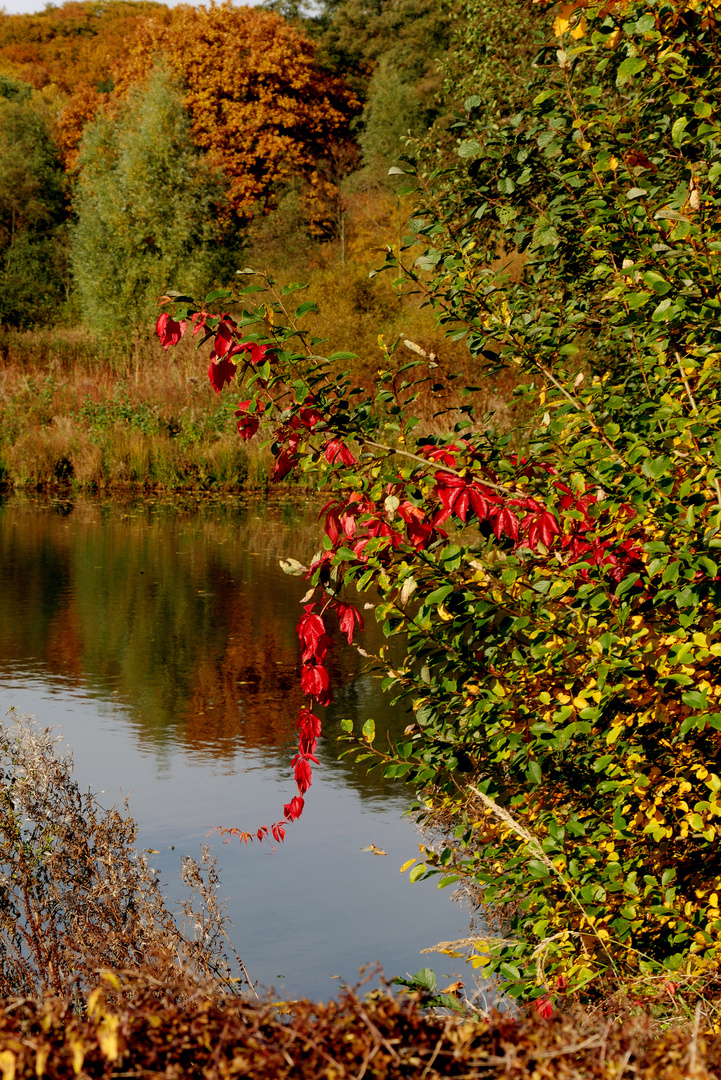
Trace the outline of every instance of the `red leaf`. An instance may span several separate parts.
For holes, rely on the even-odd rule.
[[[300,794],[304,795],[312,783],[312,771],[310,766],[306,757],[298,754],[293,763],[295,780]]]
[[[493,532],[499,541],[503,532],[513,540],[517,542],[519,535],[519,524],[518,519],[512,511],[503,506],[498,512],[495,519],[493,527]]]
[[[351,452],[340,439],[336,438],[329,441],[324,448],[324,455],[328,463],[332,464],[340,460],[344,465],[349,466],[356,464],[356,460]]]
[[[235,366],[232,360],[226,358],[215,362],[212,358],[208,372],[211,384],[215,390],[219,394],[225,385],[230,383],[235,373]]]
[[[236,322],[226,313],[221,319],[215,332],[214,347],[217,356],[222,357],[226,355],[232,347],[234,342],[233,332],[237,326]]]
[[[536,999],[535,1007],[540,1016],[546,1019],[552,1017],[554,1011],[552,1002],[548,994]]]
[[[340,601],[336,601],[334,606],[339,619],[340,630],[347,635],[348,644],[352,644],[356,622],[361,631],[365,631],[363,620],[359,612],[351,605]]]
[[[301,674],[301,689],[304,694],[315,698],[319,704],[328,705],[333,699],[330,687],[330,678],[326,669],[322,664],[311,662],[304,663]]]
[[[298,455],[289,449],[285,449],[277,456],[271,480],[276,483],[284,479],[292,470],[298,460]]]
[[[301,816],[304,808],[304,801],[301,795],[296,795],[291,799],[290,803],[284,805],[284,816],[289,821],[295,820]]]
[[[285,829],[282,823],[277,823],[272,826],[272,834],[275,840],[279,843],[283,842],[285,838]]]
[[[246,441],[258,432],[261,415],[265,410],[264,402],[256,402],[256,414],[247,415],[247,411],[250,405],[250,400],[241,403],[239,409],[235,410],[235,416],[239,418],[238,429],[242,439]]]
[[[156,331],[161,343],[166,350],[171,345],[176,346],[183,336],[187,325],[186,320],[175,321],[169,313],[162,313],[159,317],[156,323]]]

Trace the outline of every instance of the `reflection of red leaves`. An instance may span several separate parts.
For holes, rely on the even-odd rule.
[[[351,452],[339,438],[335,438],[330,440],[324,447],[324,455],[327,462],[332,464],[338,461],[347,466],[351,466],[356,464],[356,460]]]
[[[353,640],[353,636],[356,624],[361,631],[365,629],[362,617],[356,608],[349,604],[339,601],[335,601],[334,606],[339,619],[339,624],[341,631],[347,635],[348,644],[352,644]]]
[[[301,795],[296,795],[291,799],[290,803],[284,805],[284,815],[287,821],[291,821],[295,820],[301,816],[304,808],[304,801]]]
[[[159,317],[156,323],[156,331],[161,343],[166,350],[169,346],[178,344],[185,332],[187,324],[185,320],[175,321],[169,313],[162,313]]]
[[[225,358],[216,362],[212,358],[208,371],[209,379],[216,392],[220,393],[224,386],[230,383],[235,373],[235,366],[232,360]]]

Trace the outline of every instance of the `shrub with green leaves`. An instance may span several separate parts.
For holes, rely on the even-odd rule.
[[[442,885],[465,880],[501,929],[476,946],[474,958],[513,997],[546,1001],[550,990],[598,995],[631,983],[708,985],[721,956],[719,835],[721,812],[721,598],[720,209],[718,23],[712,5],[645,0],[615,10],[587,8],[555,23],[559,33],[525,109],[492,129],[474,120],[475,98],[461,127],[457,163],[435,174],[407,165],[416,204],[407,251],[425,237],[426,252],[406,266],[403,252],[390,252],[387,265],[426,290],[443,326],[491,368],[516,368],[528,425],[511,435],[495,432],[492,416],[476,416],[473,388],[459,388],[439,357],[385,348],[376,392],[369,396],[342,371],[344,353],[325,360],[301,323],[313,304],[292,309],[294,286],[270,291],[265,305],[253,307],[254,286],[241,291],[238,322],[212,312],[231,295],[211,294],[201,306],[180,295],[157,327],[166,345],[176,343],[192,319],[213,341],[212,383],[244,383],[239,425],[243,439],[268,426],[276,459],[275,480],[299,471],[325,491],[323,546],[309,568],[286,564],[311,582],[300,624],[303,691],[320,706],[330,702],[327,621],[335,617],[350,643],[362,622],[353,590],[366,593],[386,637],[398,639],[371,659],[389,691],[407,702],[415,719],[391,749],[376,744],[372,719],[350,749],[422,791],[427,820],[448,827],[449,843],[414,866],[413,878],[440,873]],[[273,832],[301,815],[319,723],[307,708],[295,768],[299,790]],[[421,392],[438,400],[437,431],[428,435],[413,412]],[[499,247],[522,273],[512,276],[497,264]]]

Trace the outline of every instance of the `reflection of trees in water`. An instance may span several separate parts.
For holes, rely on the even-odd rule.
[[[83,502],[61,516],[47,507],[8,503],[0,511],[0,645],[5,662],[42,661],[48,673],[86,685],[95,695],[127,702],[142,740],[152,743],[180,743],[193,755],[230,758],[239,746],[268,751],[292,745],[300,702],[298,650],[295,629],[306,581],[284,575],[276,562],[282,556],[310,557],[317,534],[314,511],[285,504],[203,504],[192,510]],[[342,716],[364,719],[369,715],[397,731],[404,717],[392,718],[374,680],[362,673],[363,660],[339,638],[329,663],[337,697],[325,725],[333,732]],[[389,792],[382,776],[346,762],[342,767],[346,780],[366,794]],[[323,754],[336,757],[332,743]]]

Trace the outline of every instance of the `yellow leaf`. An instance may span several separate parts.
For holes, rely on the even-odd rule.
[[[38,1048],[36,1055],[36,1061],[35,1068],[36,1076],[40,1079],[44,1074],[46,1065],[50,1052],[50,1045],[45,1045]]]
[[[473,968],[477,968],[485,966],[490,962],[490,958],[487,956],[476,956],[471,959],[471,963]]]
[[[91,1019],[95,1019],[96,1010],[98,1018],[102,1016],[102,1008],[99,1004],[103,996],[103,992],[101,988],[96,988],[89,996],[87,1004],[87,1012]]]
[[[0,1053],[0,1069],[2,1072],[2,1080],[14,1080],[16,1069],[16,1059],[14,1054],[9,1050],[5,1050]]]
[[[400,869],[400,873],[402,874],[417,861],[415,858],[411,858],[402,865]]]
[[[85,1046],[81,1040],[74,1038],[69,1041],[73,1056],[73,1069],[76,1075],[77,1075],[81,1072],[85,1055]],[[2,1080],[7,1080],[4,1076]]]
[[[98,1041],[102,1052],[109,1062],[116,1061],[119,1055],[118,1044],[118,1035],[117,1031],[119,1024],[119,1017],[114,1015],[107,1015],[98,1029]]]

